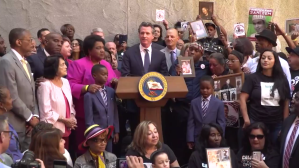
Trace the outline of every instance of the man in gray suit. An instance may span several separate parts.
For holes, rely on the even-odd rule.
[[[30,134],[32,127],[36,125],[39,121],[38,110],[36,103],[35,94],[35,86],[31,70],[29,65],[25,59],[31,55],[32,42],[32,38],[30,32],[24,29],[20,28],[15,28],[10,31],[9,36],[9,42],[11,47],[11,51],[4,55],[0,60],[0,85],[5,87],[9,89],[11,96],[13,100],[13,107],[11,113],[7,113],[9,118],[9,122],[14,128],[17,132],[19,137],[19,141],[21,146],[21,151],[24,151],[28,149],[30,144],[31,138]]]
[[[164,49],[160,50],[161,52],[165,53],[166,61],[168,69],[168,72],[174,62],[180,54],[180,50],[176,48],[177,43],[179,39],[178,32],[176,29],[172,28],[167,30],[165,39],[166,45],[166,47]]]

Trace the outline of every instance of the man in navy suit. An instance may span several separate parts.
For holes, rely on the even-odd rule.
[[[121,70],[122,76],[142,76],[146,73],[152,71],[161,73],[163,75],[167,76],[169,75],[167,67],[165,55],[156,48],[152,43],[153,37],[154,39],[153,33],[154,29],[152,24],[147,22],[142,22],[138,29],[139,33],[140,44],[137,44],[131,47],[124,53],[122,66]]]
[[[45,45],[45,39],[46,35],[50,33],[49,29],[45,28],[41,28],[43,29],[38,30],[37,35],[37,37],[40,42],[40,44],[37,48],[37,52],[43,52]]]
[[[61,35],[57,33],[50,33],[46,35],[45,40],[45,48],[41,51],[27,58],[28,63],[29,63],[34,77],[34,81],[35,81],[39,78],[43,77],[44,69],[44,62],[47,56],[53,55],[55,54],[59,54],[61,50],[63,40]]]
[[[114,132],[112,133],[113,143],[117,143],[119,139],[119,125],[118,110],[116,102],[115,91],[111,88],[105,85],[108,76],[108,72],[105,66],[101,65],[102,64],[98,64],[92,67],[92,75],[97,85],[101,86],[100,90],[94,94],[92,93],[86,93],[84,96],[84,102],[85,122],[86,128],[95,124],[97,124],[104,128],[106,128],[111,125],[115,126],[114,127]],[[106,149],[107,151],[112,152],[112,142],[111,138],[108,142]]]
[[[299,92],[294,93],[294,97],[291,102],[291,108],[293,109],[293,113],[287,118],[284,120],[281,131],[280,138],[281,138],[280,151],[282,157],[281,159],[282,163],[282,167],[287,168],[298,168],[299,166],[298,157],[299,159],[299,107]]]
[[[158,72],[165,76],[169,75],[165,56],[157,47],[152,41],[154,37],[153,35],[154,29],[152,24],[147,22],[142,22],[139,27],[138,31],[139,33],[140,44],[137,44],[129,48],[124,54],[122,63],[121,72],[122,76],[142,76],[149,72]],[[135,129],[139,123],[140,117],[139,109],[133,100],[126,100],[126,108],[128,112],[126,114],[129,120],[132,136],[134,133]]]

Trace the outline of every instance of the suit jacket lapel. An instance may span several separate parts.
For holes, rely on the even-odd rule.
[[[42,51],[41,51],[39,56],[38,57],[40,60],[43,66],[44,64],[44,62],[47,56],[46,55],[44,50],[42,48]]]
[[[106,86],[107,100],[107,107],[106,105],[107,108],[106,109],[108,110],[110,106],[112,100],[111,99],[111,93],[109,89],[108,90]]]
[[[31,81],[28,76],[22,64],[21,63],[21,62],[15,54],[11,51],[13,58],[14,59],[16,64],[21,70],[24,74],[29,82],[31,83]],[[30,70],[30,68],[28,68],[28,64],[27,62],[27,67],[29,74],[29,75],[33,76],[30,74],[32,72],[28,70]],[[32,79],[33,81],[33,78]]]
[[[105,107],[106,109],[106,106],[104,102],[101,94],[99,90],[98,92],[95,93],[97,97],[100,101],[104,108]],[[107,99],[107,101],[108,101],[108,100]]]
[[[296,116],[297,115],[293,115],[290,119],[289,121],[291,122],[286,122],[286,125],[283,131],[283,134],[281,135],[282,141],[281,147],[281,151],[284,151],[285,144],[286,140],[289,130],[292,125],[294,120],[295,120]],[[295,143],[298,145],[298,142]],[[297,142],[298,140],[299,138],[297,138]],[[294,145],[293,150],[295,146],[296,145]]]
[[[209,116],[212,111],[213,106],[214,98],[215,97],[211,96],[208,106],[206,113],[206,114],[205,118],[207,118],[208,116],[208,114]]]

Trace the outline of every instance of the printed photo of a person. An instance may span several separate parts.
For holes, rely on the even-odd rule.
[[[266,30],[267,25],[266,23],[266,19],[264,15],[253,15],[252,17],[252,21],[254,28],[256,32],[256,33],[251,34],[250,37],[255,37],[255,35],[261,33],[265,28]]]
[[[188,60],[184,61],[182,61],[182,70],[183,74],[192,74],[190,63],[190,61]]]

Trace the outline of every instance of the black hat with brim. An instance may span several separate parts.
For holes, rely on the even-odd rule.
[[[254,36],[257,38],[262,37],[260,38],[265,38],[267,40],[271,43],[272,43],[275,48],[277,45],[276,40],[277,42],[277,37],[275,33],[267,29],[264,30],[260,33],[258,33]]]

